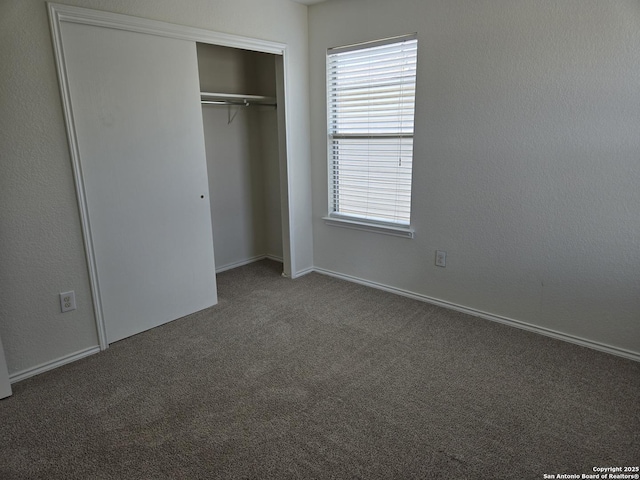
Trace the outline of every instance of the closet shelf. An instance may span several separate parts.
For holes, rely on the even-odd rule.
[[[257,95],[235,94],[224,93],[220,93],[200,92],[201,103],[207,105],[228,105],[249,106],[253,105],[270,106],[277,107],[276,98],[272,97]]]

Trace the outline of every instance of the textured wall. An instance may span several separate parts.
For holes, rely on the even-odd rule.
[[[562,2],[522,0],[397,0],[330,1],[309,8],[313,198],[314,206],[314,261],[316,266],[540,326],[640,354],[640,55],[640,1],[567,0]],[[412,223],[417,233],[412,240],[326,226],[320,218],[327,213],[325,48],[415,32],[419,40]],[[447,268],[434,267],[435,249],[447,250]]]
[[[0,3],[0,206],[0,330],[10,372],[14,374],[75,353],[98,344],[71,166],[55,69],[46,5],[43,0],[7,0]],[[308,148],[307,8],[286,0],[188,0],[177,2],[170,0],[77,0],[64,3],[181,24],[288,44],[291,68],[290,93],[295,102],[289,110],[294,137],[290,143],[293,156],[290,174],[297,182],[292,195],[297,201],[292,214],[295,218],[301,246],[296,253],[296,264],[301,268],[311,266],[311,248],[310,228],[310,210]],[[71,313],[59,314],[58,291],[76,290],[78,309]]]

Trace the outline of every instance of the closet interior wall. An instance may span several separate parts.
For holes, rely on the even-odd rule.
[[[266,256],[281,261],[283,253],[277,110],[272,106],[228,106],[203,104],[202,108],[208,173],[216,270],[222,271]],[[207,44],[197,43],[198,66],[201,92],[254,95],[276,97],[276,70],[275,55]]]

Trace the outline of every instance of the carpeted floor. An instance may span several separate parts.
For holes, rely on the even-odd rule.
[[[264,261],[218,275],[219,305],[114,344],[104,352],[13,385],[15,396],[0,402],[0,479],[234,479],[238,478],[487,479],[541,479],[546,474],[593,474],[593,467],[640,465],[640,364],[595,351],[318,274],[310,274],[294,281],[280,277],[280,264]]]

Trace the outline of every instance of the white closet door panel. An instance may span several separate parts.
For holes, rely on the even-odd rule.
[[[72,109],[77,135],[104,318],[109,343],[208,307],[217,303],[215,272],[202,118],[195,43],[139,33],[64,22],[61,27]]]

